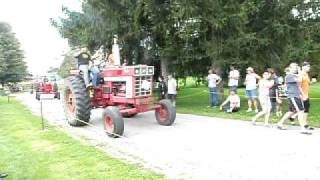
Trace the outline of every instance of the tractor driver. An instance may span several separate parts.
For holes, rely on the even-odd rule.
[[[94,87],[97,87],[97,83],[99,78],[100,69],[99,68],[103,62],[104,60],[105,55],[104,54],[104,46],[102,45],[96,52],[92,57],[91,65],[90,66],[92,67],[90,67],[92,75],[93,76],[92,83]]]
[[[91,58],[90,54],[87,48],[85,47],[83,48],[81,48],[80,52],[74,55],[74,56],[77,60],[78,68],[83,73],[83,77],[86,87],[90,86],[89,85],[89,62]]]

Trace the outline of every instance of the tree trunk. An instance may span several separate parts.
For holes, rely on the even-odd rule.
[[[166,80],[168,75],[169,74],[168,69],[168,59],[166,58],[162,58],[161,61],[161,74]]]

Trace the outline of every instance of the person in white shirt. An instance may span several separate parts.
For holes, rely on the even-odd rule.
[[[260,117],[264,116],[264,125],[267,127],[269,127],[269,119],[272,107],[270,99],[270,90],[274,84],[274,82],[275,81],[271,80],[271,72],[270,74],[267,70],[263,73],[262,78],[259,82],[259,99],[262,110],[252,118],[252,124],[256,126],[256,122]]]
[[[238,70],[236,70],[234,65],[230,65],[229,80],[228,84],[230,91],[232,90],[237,91],[238,86],[238,82],[240,78],[240,74]]]
[[[247,69],[247,73],[246,78],[244,83],[246,86],[246,96],[248,99],[248,108],[247,112],[252,112],[252,106],[254,106],[256,114],[257,112],[258,114],[258,105],[257,100],[258,96],[257,85],[257,80],[260,80],[261,78],[260,76],[255,73],[253,68],[252,67],[248,67]]]
[[[172,75],[168,75],[168,90],[167,94],[168,92],[167,96],[170,101],[171,99],[172,104],[175,106],[176,106],[176,102],[177,88],[177,84],[176,80]]]
[[[210,69],[208,73],[209,73],[208,78],[207,76],[209,91],[209,95],[210,99],[209,100],[210,106],[208,107],[217,107],[219,102],[218,90],[217,86],[221,81],[221,77],[217,75],[215,70],[214,69]]]
[[[237,94],[236,91],[232,90],[231,89],[230,94],[226,100],[221,104],[220,109],[221,111],[224,110],[230,113],[233,112],[238,112],[240,109],[240,98]]]

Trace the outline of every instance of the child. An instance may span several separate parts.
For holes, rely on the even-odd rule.
[[[279,83],[276,90],[276,96],[277,108],[276,108],[277,110],[276,115],[277,117],[281,117],[282,115],[283,106],[283,102],[286,98],[287,100],[287,92],[286,87],[284,83],[284,81],[282,77],[279,77],[278,79],[278,83]]]
[[[240,109],[240,98],[237,94],[235,90],[231,90],[230,93],[230,94],[226,100],[221,104],[220,108],[221,112],[223,109],[228,112],[230,113],[233,112],[238,112]],[[227,104],[228,103],[230,104]]]
[[[265,126],[269,126],[269,119],[272,106],[271,104],[270,97],[270,88],[273,86],[274,82],[275,81],[271,80],[270,81],[271,75],[268,71],[265,71],[263,74],[262,78],[259,82],[259,98],[260,104],[262,108],[262,111],[252,118],[252,122],[254,126],[255,125],[257,119],[264,115],[265,121]]]

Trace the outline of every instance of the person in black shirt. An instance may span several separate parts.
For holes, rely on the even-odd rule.
[[[78,69],[82,71],[83,75],[83,77],[86,87],[90,86],[89,85],[89,62],[91,59],[90,53],[89,52],[87,48],[81,48],[80,52],[76,54],[74,56],[77,60]]]
[[[159,90],[159,98],[160,100],[165,99],[167,91],[167,87],[164,81],[164,77],[162,76],[159,77],[159,82],[158,86]]]

